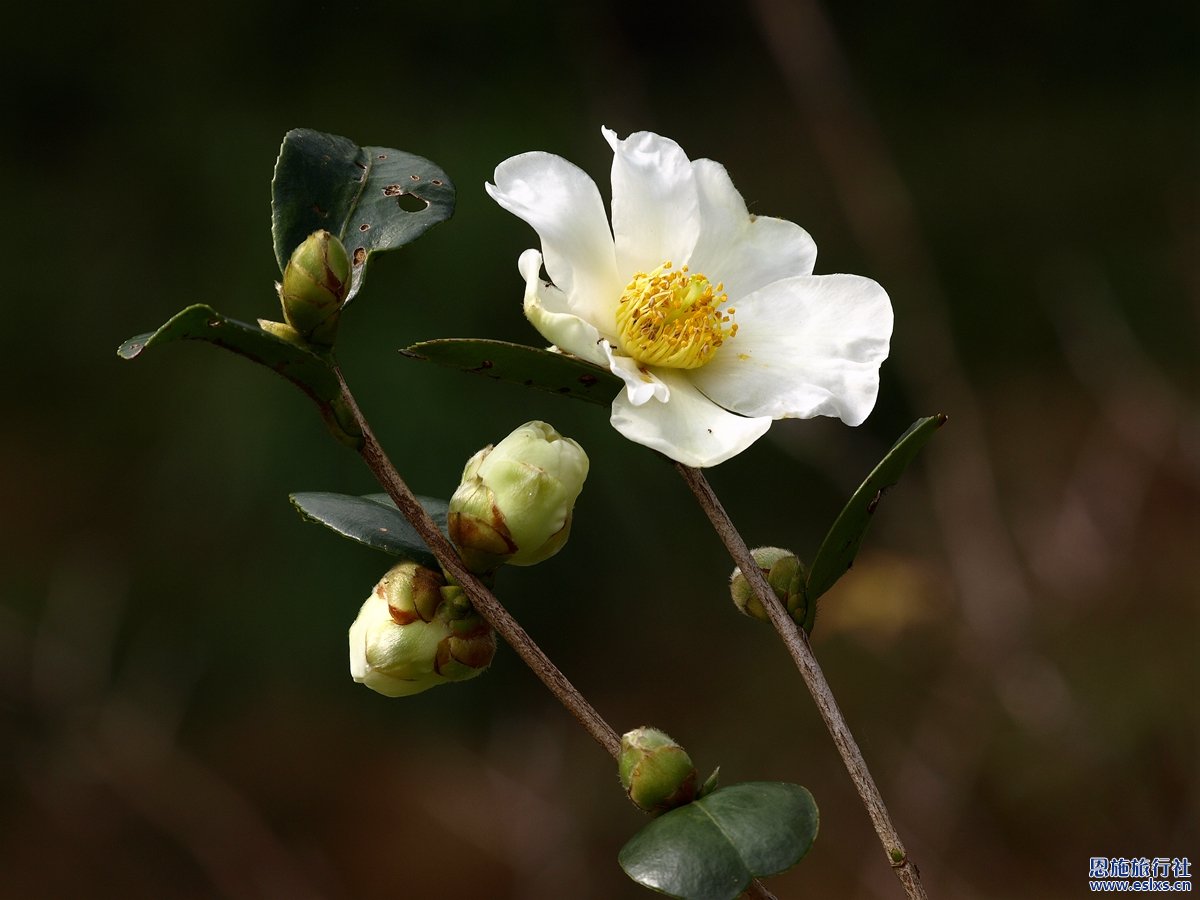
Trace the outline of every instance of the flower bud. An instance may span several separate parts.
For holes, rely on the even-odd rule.
[[[284,270],[279,292],[286,322],[309,343],[326,347],[332,346],[340,317],[341,306],[349,290],[351,266],[346,250],[338,238],[323,229],[314,232],[294,250]]]
[[[631,800],[640,808],[653,814],[659,814],[692,801],[696,796],[698,773],[686,751],[662,731],[649,727],[642,727],[622,735],[619,762],[620,780]]]
[[[763,546],[752,551],[752,556],[760,568],[776,595],[796,622],[802,622],[806,609],[804,586],[806,576],[804,566],[795,554],[785,549]],[[766,621],[770,618],[739,568],[735,568],[731,574],[730,585],[731,596],[738,609],[746,615]]]
[[[534,565],[556,554],[569,536],[573,507],[589,471],[588,457],[578,443],[557,433],[550,425],[535,420],[519,427],[497,445],[484,448],[468,460],[460,484],[449,503],[448,530],[466,565],[475,572],[486,573],[505,563],[520,566]]]
[[[489,666],[495,651],[495,632],[460,598],[461,589],[446,585],[441,574],[412,562],[401,562],[386,573],[362,607],[349,632],[350,669],[353,679],[388,697],[410,696],[442,683],[464,680],[477,676]]]

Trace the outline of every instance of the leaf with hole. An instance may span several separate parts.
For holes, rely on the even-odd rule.
[[[818,598],[830,588],[852,565],[879,502],[887,490],[897,482],[904,471],[937,429],[947,421],[947,416],[939,414],[917,420],[896,442],[852,496],[825,537],[809,570],[806,587],[808,610],[805,627],[810,630]]]
[[[607,406],[623,385],[621,380],[606,369],[568,354],[495,340],[475,339],[440,339],[412,345],[400,351],[404,356],[418,360],[428,361],[495,380],[513,383]]]
[[[348,303],[361,288],[366,265],[372,253],[403,247],[452,215],[455,207],[455,188],[446,173],[429,160],[404,151],[381,147],[361,147],[346,138],[307,129],[293,129],[284,137],[272,182],[272,230],[275,253],[281,272],[294,249],[315,230],[324,229],[336,235],[346,246],[352,265]]]
[[[798,863],[809,850],[818,832],[819,814],[811,794],[800,785],[772,782],[750,782],[719,789],[699,800],[677,808],[653,820],[626,843],[618,855],[618,862],[633,881],[662,893],[687,900],[732,900],[747,888],[752,879],[777,874]]]
[[[119,346],[118,355],[125,360],[134,359],[151,347],[182,340],[199,340],[219,346],[271,369],[293,383],[316,403],[329,428],[340,441],[356,447],[361,441],[361,434],[343,401],[339,381],[328,361],[307,349],[275,336],[254,325],[228,318],[207,305],[197,303],[182,310],[155,331],[130,338]]]
[[[394,556],[402,557],[436,569],[439,565],[432,553],[413,527],[404,517],[387,494],[357,496],[328,492],[302,492],[290,495],[289,499],[304,519],[323,525],[338,534]],[[422,506],[431,516],[442,532],[446,534],[447,503],[443,500],[425,497],[417,497]]]

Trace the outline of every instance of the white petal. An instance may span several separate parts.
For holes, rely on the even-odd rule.
[[[628,401],[635,406],[641,406],[652,399],[665,404],[670,398],[670,391],[666,384],[654,374],[653,370],[643,368],[632,358],[616,354],[606,340],[600,345],[607,359],[607,364],[611,371],[625,382]]]
[[[691,269],[724,284],[725,290],[733,301],[782,278],[813,273],[817,252],[816,246],[809,234],[798,225],[782,219],[750,215],[741,194],[737,191],[724,166],[703,158],[692,164],[699,197],[701,224],[700,235],[690,261]]]
[[[385,616],[390,615],[387,611],[387,602],[373,592],[364,603],[348,632],[350,673],[355,682],[363,682],[371,669],[367,660],[366,647],[369,627],[379,619],[381,602]]]
[[[607,358],[598,345],[603,336],[590,323],[567,311],[569,305],[567,299],[560,289],[543,281],[540,276],[542,256],[536,249],[525,250],[519,259],[518,268],[526,282],[524,301],[524,311],[527,318],[547,340],[561,349],[602,366],[608,365]]]
[[[690,161],[677,143],[652,133],[639,131],[622,141],[606,127],[602,132],[614,152],[612,171],[612,218],[618,270],[624,278],[622,289],[635,272],[647,272],[668,260],[679,266],[688,262],[699,233],[699,213],[697,192]]]
[[[851,426],[862,423],[873,408],[878,390],[880,363],[887,358],[894,317],[887,293],[873,280],[853,275],[801,276],[782,280],[736,302],[733,319],[739,327],[736,336],[724,344],[711,363],[690,373],[696,386],[716,402],[745,415],[778,418],[808,418],[819,415],[835,416]]]
[[[617,274],[613,242],[601,197],[592,179],[580,169],[562,158],[542,152],[530,152],[505,160],[495,170],[495,184],[484,185],[488,192],[501,206],[528,222],[540,236],[548,275],[570,300],[572,312],[590,321],[598,322],[612,317],[625,282]]]
[[[689,381],[689,375],[675,370],[656,369],[655,373],[670,389],[669,403],[653,401],[640,406],[633,405],[623,391],[613,402],[611,424],[627,438],[659,451],[671,458],[688,466],[703,467],[716,465],[736,455],[748,447],[770,428],[770,417],[746,418],[724,410],[706,397]]]

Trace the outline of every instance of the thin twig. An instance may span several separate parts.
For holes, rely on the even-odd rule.
[[[455,549],[421,505],[388,458],[358,406],[339,368],[335,367],[346,405],[364,437],[359,453],[380,484],[423,540],[445,570],[465,592],[477,611],[516,652],[552,693],[575,717],[595,740],[616,760],[620,755],[620,737],[553,663],[487,587],[463,565]],[[778,900],[759,880],[753,880],[746,892],[748,896],[762,900]]]
[[[478,612],[515,651],[551,692],[575,717],[595,740],[615,759],[620,755],[620,737],[553,663],[485,585],[465,567],[454,548],[421,505],[388,458],[355,401],[340,370],[335,368],[342,390],[342,397],[364,437],[359,453],[376,478],[404,516],[409,521],[444,569],[465,592]]]
[[[445,570],[465,592],[477,611],[516,652],[552,693],[575,717],[595,740],[616,760],[620,755],[620,737],[553,663],[487,587],[463,565],[455,549],[421,505],[388,458],[358,406],[339,368],[335,367],[346,405],[364,436],[359,454],[397,507],[414,528]],[[746,892],[748,896],[762,900],[778,900],[760,881],[754,879]]]
[[[704,510],[721,540],[762,604],[803,678],[814,700],[871,819],[889,862],[911,900],[927,900],[916,865],[910,859],[891,821],[889,813],[810,646],[805,632],[796,625],[776,596],[701,470],[676,463],[676,467]]]

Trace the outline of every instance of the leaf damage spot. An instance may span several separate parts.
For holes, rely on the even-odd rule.
[[[868,515],[872,515],[875,511],[879,503],[888,490],[890,490],[891,484],[878,490],[872,499],[868,504],[866,510]]]
[[[364,232],[368,231],[372,226],[368,223],[360,224],[359,229],[360,232]]]
[[[598,380],[597,376],[590,374],[584,374],[579,376],[578,380],[584,387],[589,388],[595,385]]]
[[[481,372],[493,368],[494,364],[491,360],[484,359],[478,366],[468,369],[471,372]]]
[[[443,181],[439,179],[432,179],[431,184],[435,186],[439,186],[439,187],[443,185]]]
[[[397,203],[401,209],[407,212],[421,212],[428,208],[430,203],[414,194],[408,193],[402,191],[396,198]]]
[[[359,266],[364,263],[367,254],[365,248],[361,247],[355,249],[353,256],[353,266]]]
[[[412,181],[416,182],[420,181],[420,175],[418,174],[410,174],[410,176],[409,176]]]
[[[385,154],[379,154],[377,157],[378,160],[385,160],[387,159],[387,155]]]
[[[390,197],[397,196],[404,192],[399,184],[394,183],[385,186],[382,190],[384,195]]]

